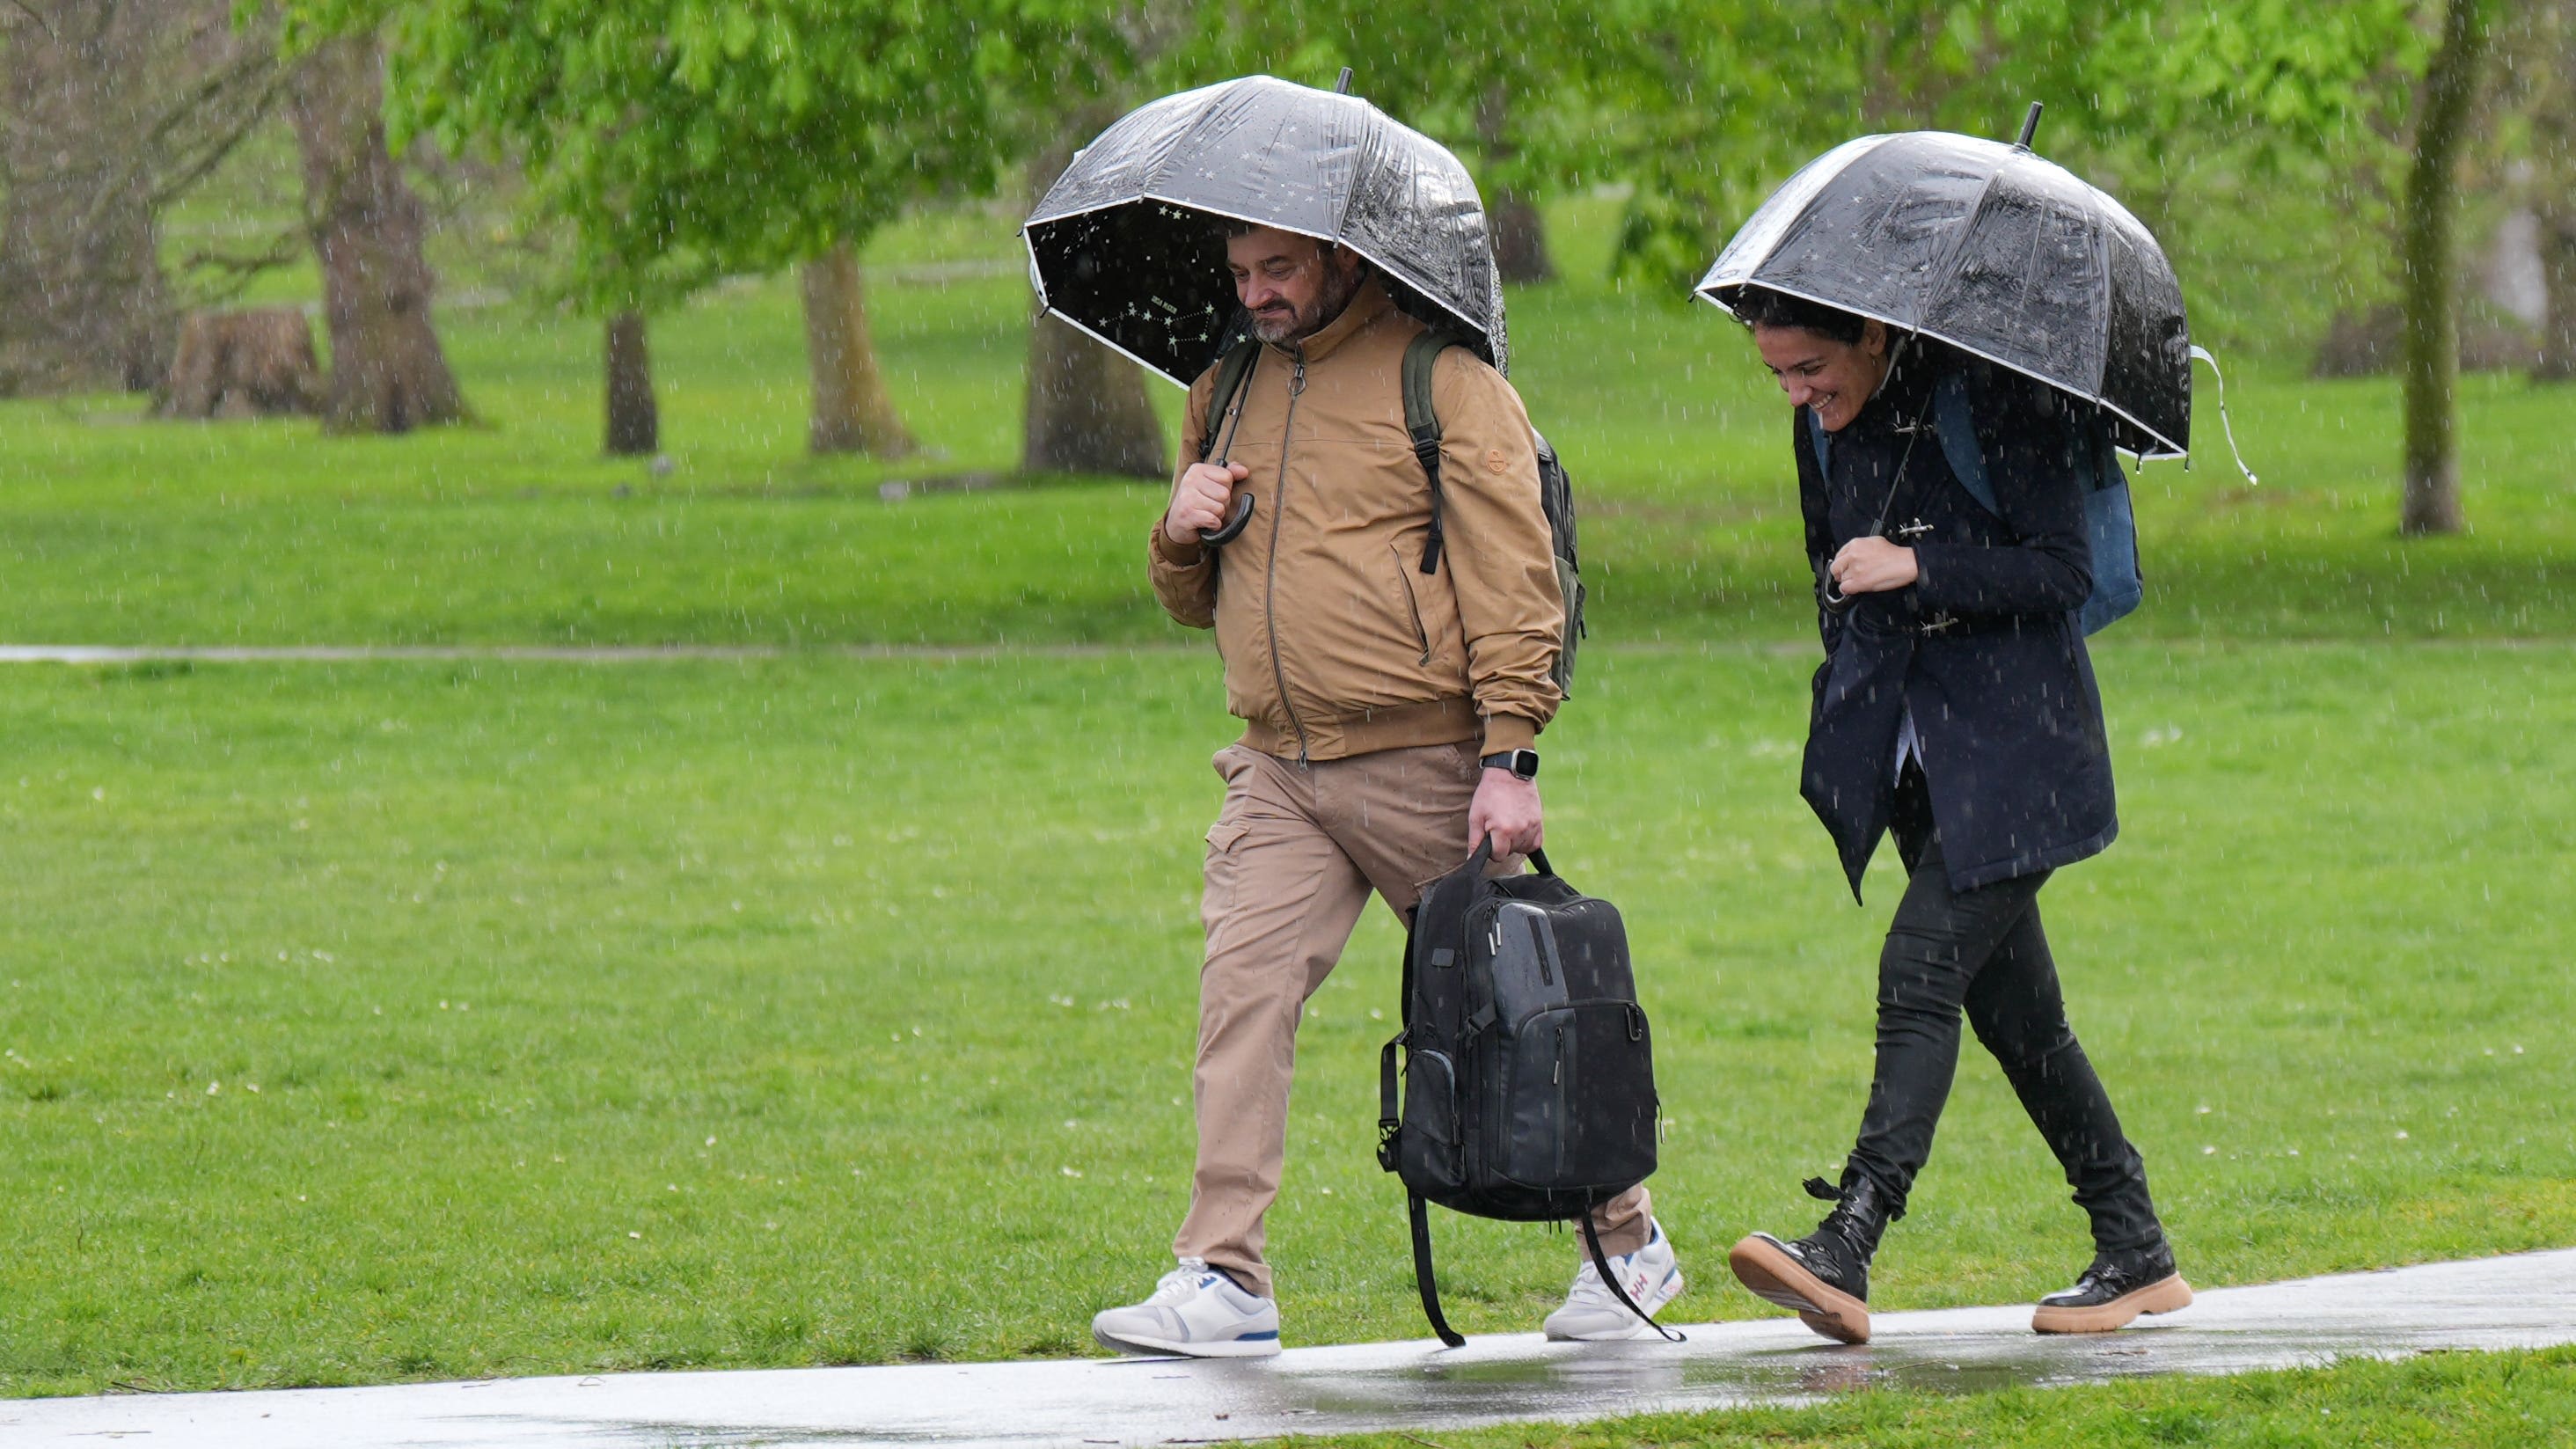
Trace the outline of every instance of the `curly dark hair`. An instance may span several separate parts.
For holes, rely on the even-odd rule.
[[[1854,344],[1862,339],[1868,319],[1825,304],[1760,287],[1742,287],[1730,308],[1747,326],[1789,328],[1809,331],[1843,344]]]

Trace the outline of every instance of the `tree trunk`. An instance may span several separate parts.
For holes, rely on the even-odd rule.
[[[2447,0],[2440,43],[2427,72],[2405,202],[2401,263],[2405,287],[2404,486],[2400,531],[2409,535],[2455,533],[2462,528],[2456,441],[2456,382],[2458,371],[2457,161],[2490,33],[2485,0]]]
[[[306,58],[296,81],[290,107],[301,153],[306,215],[322,273],[331,362],[323,413],[327,428],[390,433],[463,419],[467,412],[430,317],[434,280],[423,254],[424,208],[388,152],[381,113],[382,59],[373,36],[328,40]]]
[[[1498,272],[1503,282],[1516,284],[1552,281],[1556,274],[1546,242],[1543,219],[1535,202],[1510,187],[1497,187],[1488,215]]]
[[[2539,350],[2531,376],[2535,382],[2562,382],[2576,379],[2576,197],[2568,197],[2555,216],[2545,216],[2541,243],[2548,311],[2542,322]]]
[[[1033,321],[1027,359],[1022,471],[1056,471],[1160,479],[1169,462],[1160,423],[1147,398],[1144,369],[1068,324],[1042,315]],[[1029,160],[1026,177],[1029,204],[1033,205],[1069,163],[1080,138],[1094,135],[1117,118],[1116,107],[1103,105],[1076,112],[1061,129],[1062,139]]]
[[[0,396],[102,389],[157,390],[168,363],[176,324],[159,258],[154,172],[136,154],[152,124],[152,69],[172,18],[166,5],[46,5],[50,34],[25,14],[15,15],[0,48]]]
[[[1543,219],[1533,198],[1505,184],[1494,189],[1486,215],[1499,278],[1506,283],[1534,283],[1552,280],[1556,274],[1546,244]],[[1518,155],[1518,147],[1510,138],[1508,96],[1499,85],[1489,87],[1478,104],[1476,120],[1480,148],[1491,165],[1506,165]]]
[[[856,452],[882,458],[902,457],[915,447],[895,412],[874,355],[865,313],[859,265],[854,244],[845,241],[803,265],[801,277],[812,392],[808,448],[815,453]]]
[[[612,456],[650,455],[659,451],[658,412],[649,363],[646,319],[641,312],[629,311],[614,315],[605,323],[605,451]]]
[[[1058,318],[1041,316],[1032,325],[1026,372],[1027,389],[1022,470],[1030,472],[1071,472],[1148,479],[1164,478],[1169,461],[1160,423],[1146,396],[1142,368]]]
[[[2555,0],[2548,14],[2540,60],[2547,73],[2533,118],[2533,150],[2539,191],[2534,208],[2541,226],[2538,241],[2544,281],[2545,309],[2532,378],[2536,383],[2576,380],[2576,0]]]

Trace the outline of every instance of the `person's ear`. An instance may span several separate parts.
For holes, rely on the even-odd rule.
[[[1874,358],[1884,356],[1888,349],[1888,335],[1884,324],[1874,319],[1869,319],[1864,322],[1861,344],[1863,351]]]

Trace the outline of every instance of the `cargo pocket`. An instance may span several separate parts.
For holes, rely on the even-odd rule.
[[[1246,821],[1220,817],[1205,834],[1207,849],[1203,870],[1202,927],[1208,953],[1213,955],[1219,945],[1219,932],[1233,912],[1240,864],[1236,850],[1251,828]]]
[[[1405,1182],[1416,1190],[1428,1193],[1457,1191],[1464,1183],[1456,1069],[1450,1058],[1437,1050],[1407,1050],[1405,1063],[1406,1087],[1403,1104],[1401,1150]]]

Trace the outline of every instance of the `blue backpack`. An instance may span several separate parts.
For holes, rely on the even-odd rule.
[[[2088,637],[2133,612],[2142,600],[2143,591],[2130,493],[2106,429],[2096,435],[2095,472],[2085,498],[2088,540],[2091,552],[2092,592],[2078,612],[2079,629]],[[1997,500],[1976,439],[1967,388],[1960,372],[1946,371],[1934,388],[1933,427],[1953,474],[1982,507],[1999,515]],[[1820,470],[1828,464],[1830,437],[1810,412],[1809,424]]]

